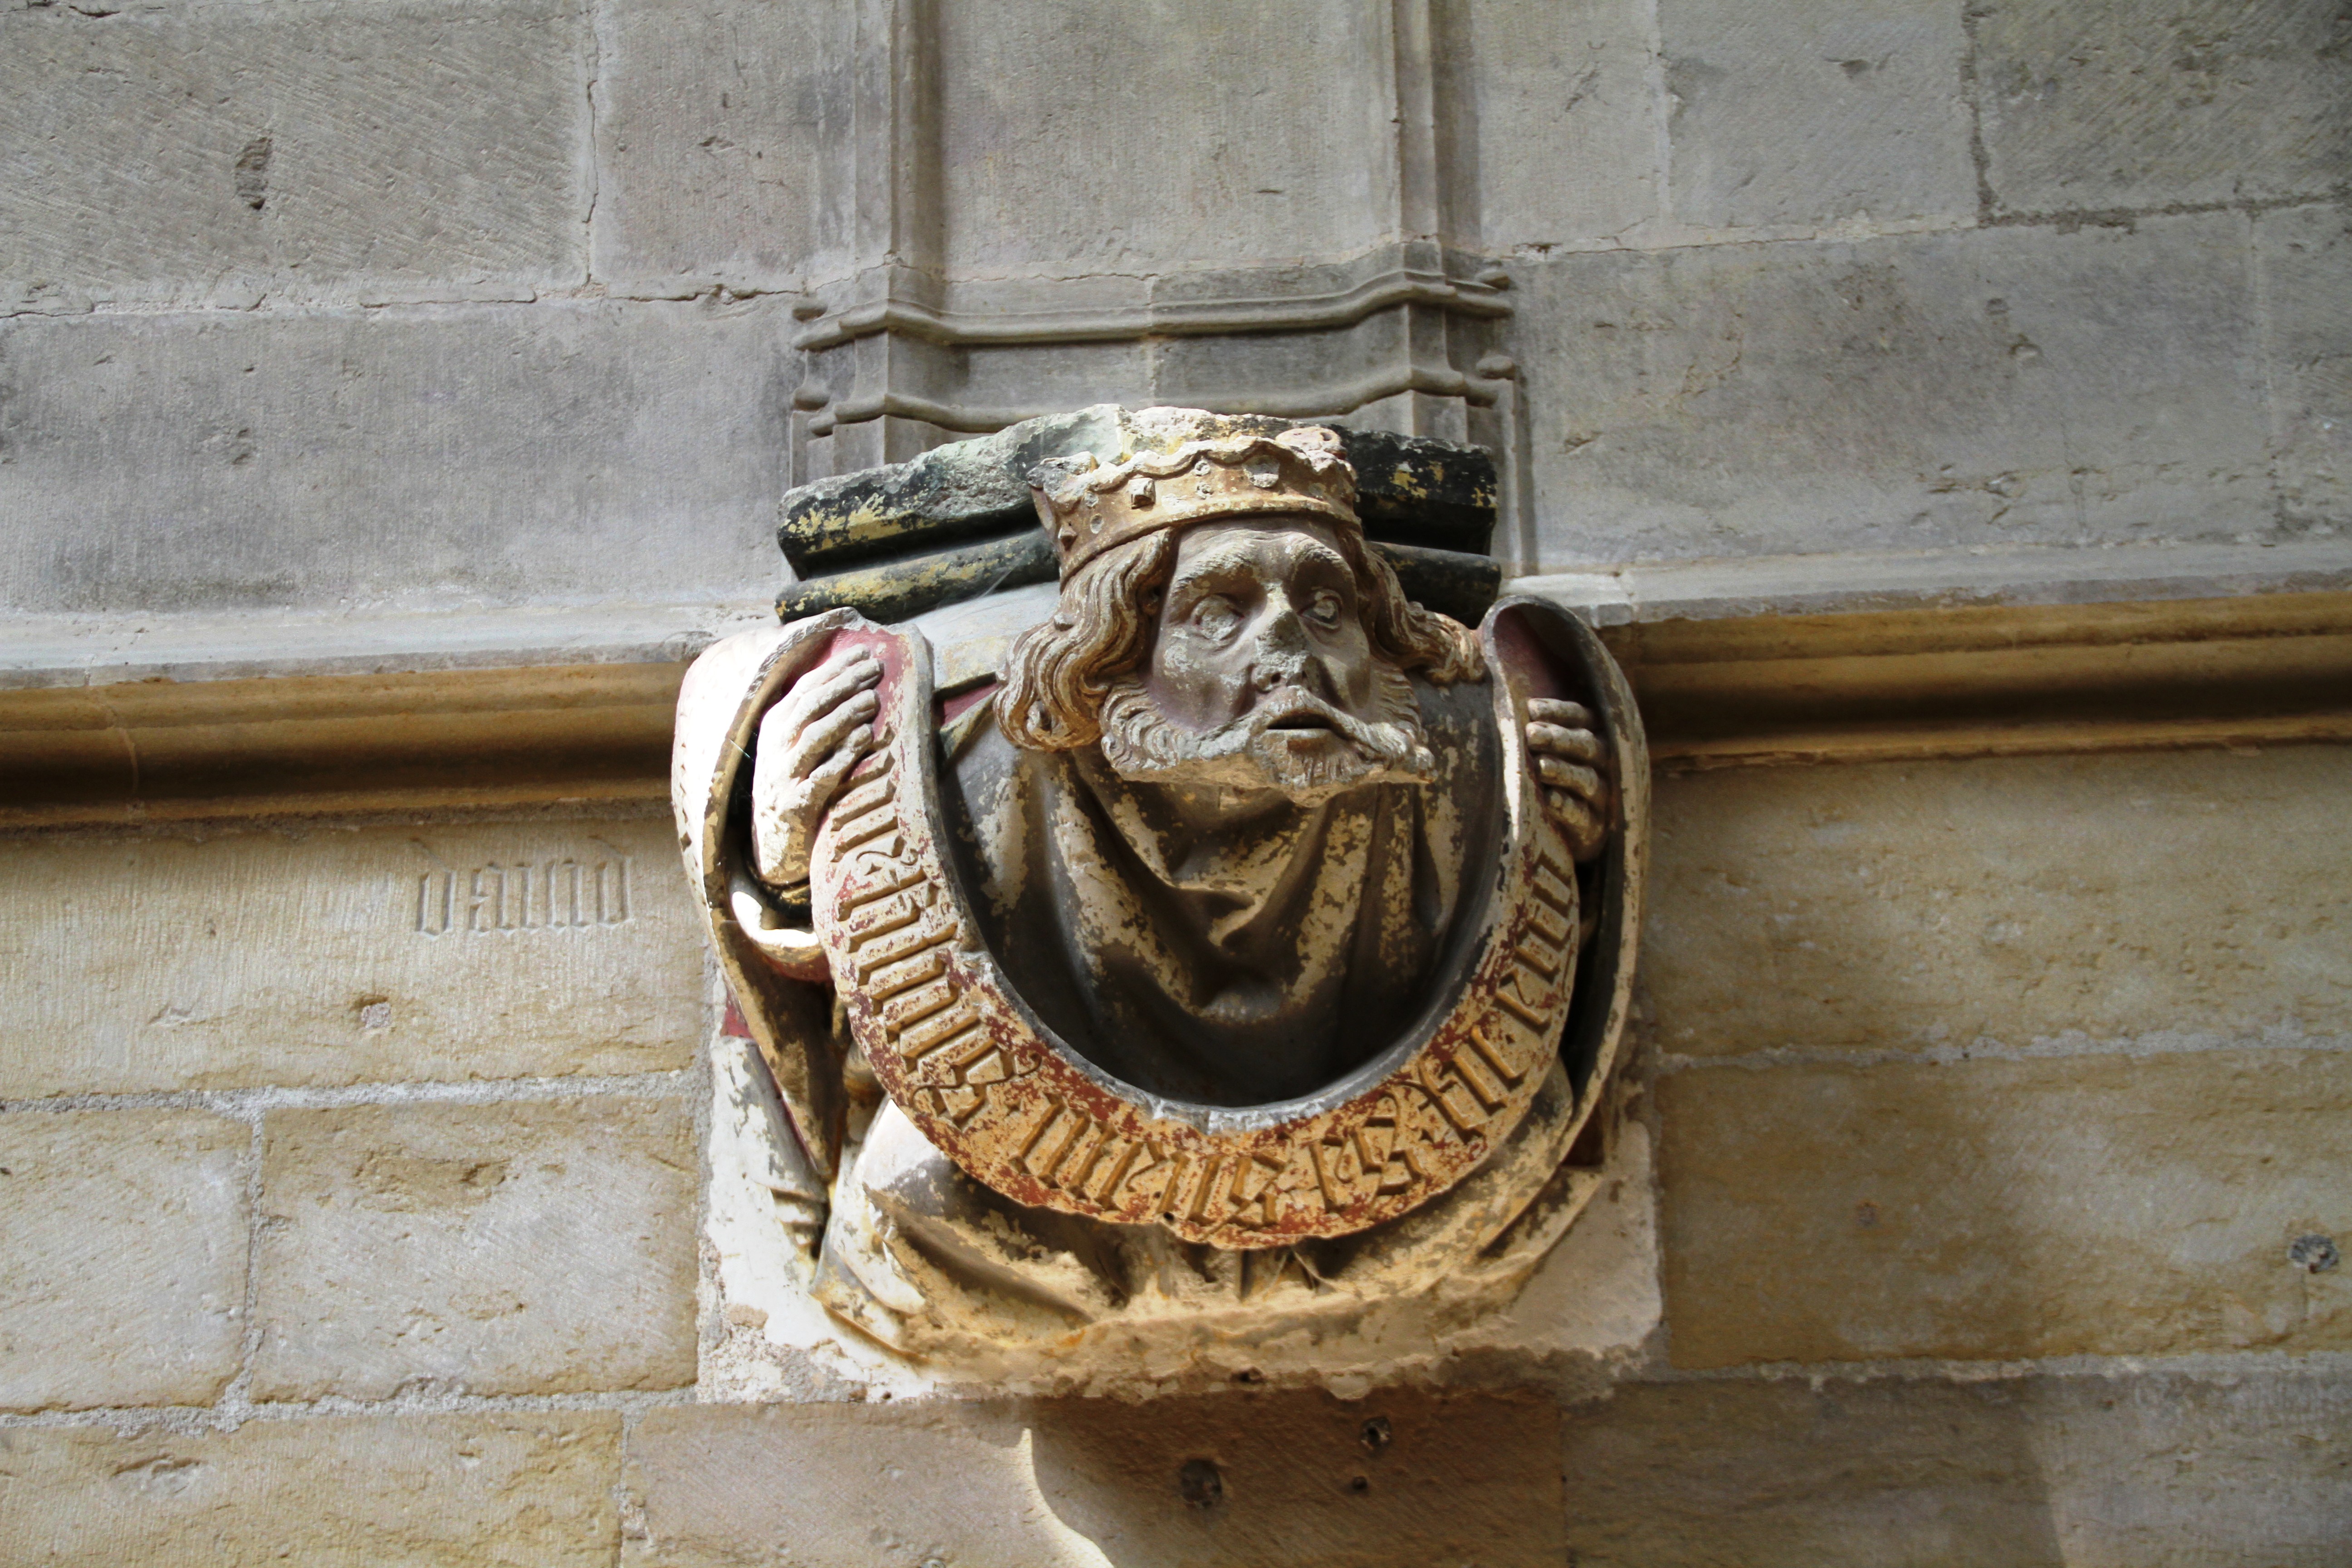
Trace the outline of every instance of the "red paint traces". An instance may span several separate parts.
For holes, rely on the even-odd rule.
[[[952,721],[999,689],[1001,682],[992,679],[982,685],[943,699],[939,702],[939,719],[942,725]]]
[[[720,1030],[721,1037],[749,1040],[754,1037],[736,1000],[730,991],[728,998]]]

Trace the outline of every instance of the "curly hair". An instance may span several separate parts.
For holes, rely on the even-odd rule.
[[[1100,738],[1099,709],[1114,682],[1140,665],[1150,651],[1156,616],[1150,601],[1170,580],[1178,547],[1175,531],[1165,531],[1130,541],[1088,562],[1063,584],[1055,613],[1015,640],[994,706],[999,723],[1013,742],[1031,750],[1064,752],[1094,743]],[[1335,541],[1355,573],[1363,626],[1376,654],[1401,670],[1419,670],[1434,685],[1482,679],[1486,665],[1475,633],[1459,622],[1409,601],[1391,566],[1350,530],[1333,530]]]

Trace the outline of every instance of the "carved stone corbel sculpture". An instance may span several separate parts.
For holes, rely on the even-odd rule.
[[[1340,1310],[1412,1291],[1500,1296],[1524,1279],[1592,1194],[1600,1108],[1623,1025],[1638,920],[1647,769],[1638,717],[1621,674],[1587,627],[1544,602],[1505,598],[1473,629],[1408,598],[1391,546],[1366,536],[1356,472],[1332,429],[1178,410],[1102,411],[995,437],[970,461],[1022,461],[1055,586],[1002,599],[1034,623],[935,650],[920,618],[883,626],[844,605],[716,646],[693,667],[680,701],[673,788],[684,852],[730,986],[772,1072],[826,1212],[809,1286],[833,1312],[902,1352],[952,1360],[1105,1331]],[[938,557],[870,577],[893,594],[947,570]]]

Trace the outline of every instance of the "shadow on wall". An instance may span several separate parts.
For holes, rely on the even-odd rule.
[[[646,1561],[668,1563],[953,1564],[955,1568],[1177,1568],[1289,1563],[1323,1568],[1557,1568],[1563,1562],[1557,1407],[1549,1398],[1436,1397],[1381,1391],[1350,1403],[1317,1391],[1237,1390],[1129,1405],[1107,1399],[999,1403],[673,1405],[648,1410],[632,1436],[627,1488],[640,1501]]]
[[[1116,1564],[1403,1564],[1557,1567],[1563,1560],[1556,1409],[1549,1399],[1437,1398],[1384,1391],[1350,1403],[1319,1393],[1237,1394],[1125,1405],[1103,1399],[1041,1404],[1024,1409],[1038,1489],[1059,1521]]]
[[[1885,791],[1858,804],[1802,787],[1727,790],[1694,779],[1662,794],[1650,998],[1657,1038],[1683,1059],[1659,1081],[1664,1283],[1671,1364],[1693,1372],[2033,1354],[2042,1342],[2049,1269],[2064,1269],[2026,1209],[2049,1203],[2047,1161],[2012,1137],[2003,1101],[1974,1092],[1970,1064],[1927,1061],[1932,1042],[1973,1040],[2003,998],[1954,980],[1951,949],[1976,940],[1952,923],[2000,877],[1937,792]],[[1902,1377],[1874,1382],[1751,1378],[1633,1388],[1563,1417],[1567,1530],[1578,1565],[1737,1563],[1748,1568],[1821,1563],[2034,1565],[2067,1563],[2032,1416],[2014,1383],[1951,1386]]]

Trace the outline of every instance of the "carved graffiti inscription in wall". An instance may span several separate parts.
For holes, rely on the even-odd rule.
[[[437,868],[418,874],[401,910],[416,933],[429,938],[538,931],[576,931],[623,924],[630,919],[631,857],[609,852],[597,858],[566,857],[533,861],[490,862],[466,868]]]

